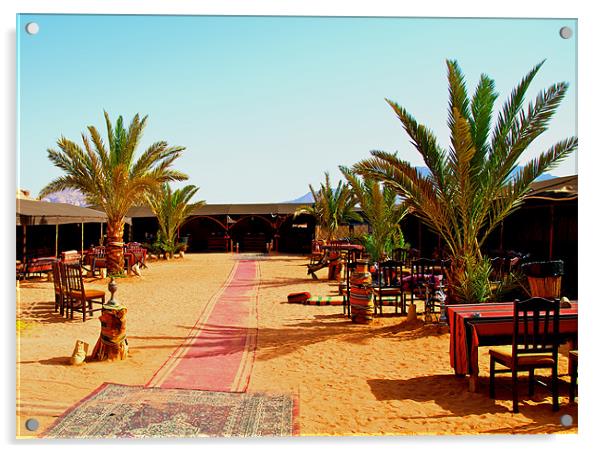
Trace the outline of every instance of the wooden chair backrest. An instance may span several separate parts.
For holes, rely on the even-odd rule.
[[[355,251],[349,251],[345,256],[345,270],[346,292],[348,299],[350,295],[350,279],[351,275],[355,270],[356,264],[358,257],[356,253],[352,253]]]
[[[430,275],[432,276],[435,272],[435,267],[439,261],[425,258],[419,258],[412,261],[411,270],[412,277],[416,276],[420,280],[425,279],[424,275]]]
[[[395,261],[399,261],[405,264],[408,263],[409,258],[410,254],[410,249],[408,248],[395,248],[394,250],[393,248],[391,255],[391,259]]]
[[[104,258],[106,255],[106,250],[104,246],[98,246],[93,248],[93,253],[96,258]]]
[[[378,280],[379,288],[401,288],[403,281],[403,264],[401,261],[390,260],[379,263],[378,268]]]
[[[62,291],[65,293],[70,290],[69,289],[65,265],[65,263],[59,261],[57,264],[58,264],[58,268],[60,273],[61,279],[60,279]]]
[[[553,353],[557,358],[558,348],[558,343],[560,303],[559,299],[550,300],[538,297],[534,297],[523,301],[515,300],[514,305],[513,353],[513,357],[516,361],[520,354],[546,353]]]
[[[61,268],[61,262],[57,260],[52,263],[52,267],[53,281],[55,294],[61,294],[63,289],[62,283]]]
[[[65,274],[67,286],[69,292],[75,292],[79,293],[84,294],[84,286],[81,266],[78,264],[64,264]]]

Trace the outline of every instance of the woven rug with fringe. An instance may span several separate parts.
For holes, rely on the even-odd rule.
[[[88,397],[63,414],[41,437],[46,438],[158,438],[287,436],[298,435],[298,427],[294,422],[298,408],[296,400],[289,395],[254,394],[140,387],[105,383]]]

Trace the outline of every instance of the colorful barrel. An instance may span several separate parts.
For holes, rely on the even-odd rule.
[[[351,318],[354,323],[368,324],[373,320],[374,310],[372,283],[372,277],[369,271],[368,262],[364,260],[358,260],[355,271],[350,277],[350,298]]]

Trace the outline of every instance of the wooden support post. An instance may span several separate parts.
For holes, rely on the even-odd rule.
[[[27,250],[26,245],[27,240],[26,239],[26,225],[22,225],[22,239],[23,237],[22,246],[22,262],[25,263],[27,262],[27,258],[26,251]]]
[[[55,257],[58,257],[58,247],[59,229],[59,224],[55,225]]]

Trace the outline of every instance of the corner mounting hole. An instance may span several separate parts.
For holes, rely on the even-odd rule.
[[[572,426],[573,422],[573,420],[572,416],[568,414],[565,414],[560,417],[561,426],[568,427]]]
[[[28,431],[35,431],[37,430],[39,426],[39,422],[34,418],[30,418],[25,422],[25,426]]]
[[[28,34],[32,35],[36,35],[39,31],[39,25],[35,22],[30,22],[26,24],[25,29]]]
[[[568,39],[572,37],[573,33],[572,29],[569,27],[565,26],[561,28],[559,32],[560,36],[564,39]]]

